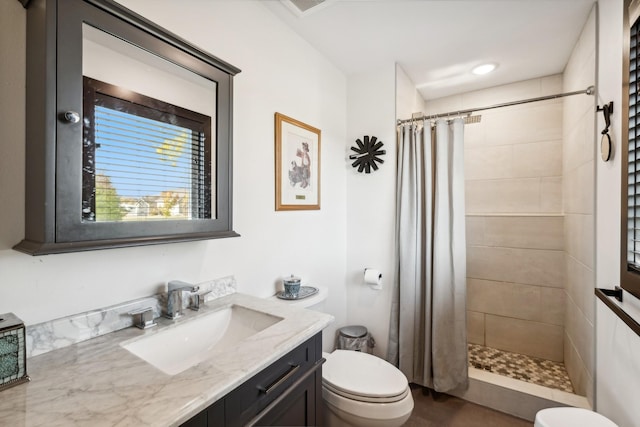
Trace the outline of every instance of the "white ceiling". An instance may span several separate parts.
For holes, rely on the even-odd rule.
[[[425,99],[431,99],[562,72],[593,6],[595,0],[329,0],[327,4],[300,16],[295,14],[279,0],[264,1],[264,5],[348,75],[374,70],[392,63],[398,63],[411,78]],[[469,72],[475,65],[491,61],[500,65],[495,71],[485,76],[475,76]]]

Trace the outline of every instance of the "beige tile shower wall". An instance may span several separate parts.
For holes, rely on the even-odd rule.
[[[553,100],[479,112],[482,122],[465,126],[465,166],[467,229],[468,341],[557,361],[563,360],[565,283],[564,221],[562,215],[562,130],[563,100]],[[562,91],[562,76],[555,75],[437,100],[427,104],[430,113],[482,106],[558,93]]]
[[[540,216],[515,216],[467,215],[467,282],[468,338],[470,342],[556,361],[563,361],[563,341],[565,297],[564,287],[565,263],[563,247],[563,217],[558,215]]]
[[[482,112],[481,124],[465,127],[465,159],[466,205],[467,213],[539,214],[562,213],[562,100],[553,100]],[[531,94],[525,97],[539,96]]]
[[[481,124],[476,128],[469,126],[469,137],[465,142],[466,204],[470,233],[479,232],[468,241],[468,309],[483,316],[484,345],[557,361],[563,361],[564,287],[564,270],[562,199],[562,101],[554,100],[483,112]],[[518,97],[527,98],[543,95],[518,91]],[[503,87],[500,92],[507,94],[507,88]],[[488,161],[492,158],[501,158],[496,162]]]
[[[594,316],[595,298],[594,294],[595,236],[594,202],[595,182],[594,172],[595,168],[594,155],[596,149],[595,138],[595,99],[591,96],[575,96],[566,99],[564,104],[563,143],[563,209],[565,213],[565,228],[564,243],[566,252],[565,259],[566,264],[564,353],[565,365],[577,393],[586,396],[593,404],[594,348]],[[592,13],[564,71],[563,91],[581,90],[595,83],[595,12]]]

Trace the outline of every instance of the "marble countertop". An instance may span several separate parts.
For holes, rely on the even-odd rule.
[[[177,426],[201,411],[276,360],[327,326],[334,319],[330,315],[291,306],[275,301],[236,293],[209,302],[198,312],[185,311],[185,316],[175,322],[185,322],[224,307],[235,304],[283,318],[280,322],[236,344],[232,350],[217,355],[174,376],[165,374],[120,346],[121,343],[172,325],[169,319],[157,319],[158,326],[146,331],[131,327],[27,359],[27,370],[32,381],[0,392],[0,425],[16,427],[49,426]]]

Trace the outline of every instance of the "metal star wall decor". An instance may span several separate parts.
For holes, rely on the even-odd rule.
[[[351,164],[354,168],[358,167],[358,172],[362,173],[363,171],[367,174],[371,172],[371,169],[378,170],[377,162],[381,164],[385,162],[379,156],[386,154],[386,150],[380,150],[384,143],[377,140],[377,137],[373,136],[364,136],[364,142],[360,139],[356,139],[357,147],[353,146],[350,149],[358,154],[349,155],[349,160],[356,160]]]

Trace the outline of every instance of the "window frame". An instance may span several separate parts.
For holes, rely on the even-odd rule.
[[[620,286],[633,295],[640,298],[640,271],[629,264],[628,259],[629,218],[628,211],[629,155],[630,133],[630,98],[632,89],[630,83],[631,78],[630,73],[630,48],[631,28],[640,18],[640,0],[625,0],[624,5],[623,28],[623,59],[622,92],[622,123],[621,178],[621,225],[620,242],[621,246],[620,253]],[[636,117],[640,118],[640,91],[637,86],[640,82],[640,71],[638,78],[635,93],[637,98],[636,107]],[[640,48],[637,54],[638,63],[640,63]],[[640,134],[637,139],[640,146]],[[636,182],[640,185],[640,178]],[[639,122],[636,127],[640,127]]]
[[[198,48],[111,0],[32,0],[27,7],[27,94],[25,239],[13,249],[35,255],[239,236],[232,228],[232,116],[233,78],[240,70]],[[155,222],[82,222],[82,154],[82,123],[73,124],[63,119],[66,111],[82,112],[82,27],[84,23],[110,33],[208,79],[216,82],[215,143],[215,204],[215,219],[171,220]]]
[[[210,219],[216,215],[216,210],[211,201],[211,166],[211,152],[216,150],[210,145],[215,143],[211,138],[211,117],[153,98],[131,91],[123,91],[117,86],[91,78],[83,76],[83,143],[88,140],[92,142],[87,150],[86,143],[83,148],[83,182],[82,209],[81,213],[84,221],[92,221],[87,218],[85,209],[90,207],[95,214],[95,187],[96,169],[87,174],[87,169],[96,167],[95,161],[96,139],[95,132],[96,120],[95,115],[96,107],[103,107],[152,120],[162,122],[162,117],[167,114],[171,115],[174,124],[196,132],[206,141],[203,145],[200,139],[197,144],[205,147],[196,151],[192,148],[188,149],[194,159],[193,152],[201,152],[192,162],[192,167],[190,171],[193,175],[196,164],[199,172],[198,177],[192,184],[190,190],[190,210],[198,215],[189,219]],[[203,191],[201,183],[209,190],[209,194]],[[192,146],[194,141],[190,139]]]

